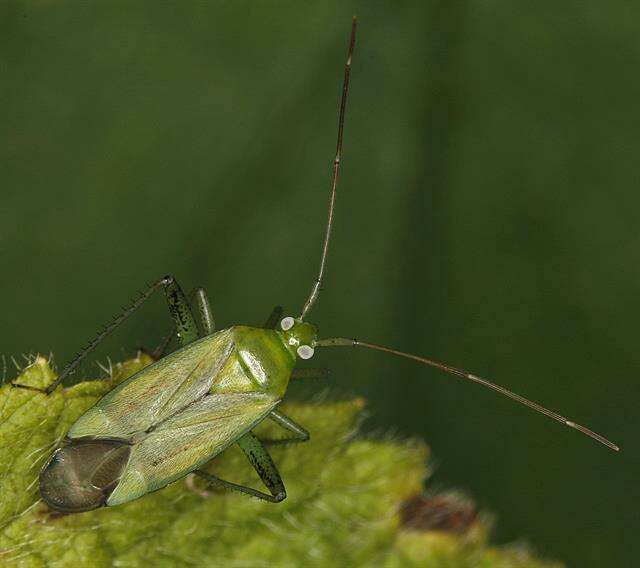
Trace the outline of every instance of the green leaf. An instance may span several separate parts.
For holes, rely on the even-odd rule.
[[[151,362],[150,357],[140,353],[138,357],[116,366],[110,379],[86,381],[68,388],[59,388],[50,395],[6,384],[0,388],[0,561],[2,565],[31,567],[60,566],[302,566],[404,566],[528,568],[559,565],[537,561],[524,548],[497,548],[487,545],[488,524],[476,516],[473,506],[450,496],[422,497],[428,451],[422,442],[363,438],[356,434],[363,406],[360,399],[285,404],[285,412],[311,430],[311,442],[274,448],[270,450],[287,485],[288,499],[277,505],[205,487],[198,478],[187,478],[129,504],[68,516],[52,511],[38,499],[38,471],[73,422],[109,389]],[[223,478],[258,487],[258,480],[240,451],[233,446],[209,465],[209,470]],[[38,356],[14,382],[31,387],[46,387],[56,378],[46,359]],[[270,424],[261,424],[256,433],[275,437],[280,433]]]

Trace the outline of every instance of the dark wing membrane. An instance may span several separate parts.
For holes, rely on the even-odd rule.
[[[40,474],[40,489],[43,499],[54,509],[65,512],[81,512],[97,508],[105,504],[108,497],[117,484],[129,458],[131,446],[123,442],[115,440],[76,440],[56,450]]]

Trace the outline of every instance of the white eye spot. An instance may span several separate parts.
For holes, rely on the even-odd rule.
[[[294,326],[295,322],[294,318],[289,316],[290,317],[286,317],[281,320],[281,328],[285,331],[289,330],[290,329]]]
[[[303,346],[298,347],[297,352],[298,356],[302,359],[310,359],[314,354],[314,348],[310,346],[306,345],[301,345]]]
[[[294,346],[292,345],[296,345],[299,343],[297,338],[292,336],[291,336],[288,341],[289,345]]]

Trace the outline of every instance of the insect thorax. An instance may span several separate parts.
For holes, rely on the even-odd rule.
[[[224,366],[218,374],[211,388],[211,393],[241,392],[262,392],[279,399],[284,396],[295,361],[289,350],[285,346],[281,337],[277,332],[265,329],[242,326],[235,326],[231,328],[234,350]]]

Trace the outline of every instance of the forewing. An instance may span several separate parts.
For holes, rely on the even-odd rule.
[[[232,393],[209,395],[168,420],[132,447],[131,456],[118,486],[108,499],[108,506],[123,503],[160,488],[196,469],[214,457],[262,420],[280,401],[262,393]]]
[[[233,343],[230,330],[224,330],[196,341],[160,360],[139,372],[107,394],[90,409],[73,425],[68,434],[70,438],[88,436],[118,438],[128,438],[137,432],[144,432],[152,426],[160,423],[194,401],[205,395],[209,390],[215,377],[226,362],[233,348]]]

